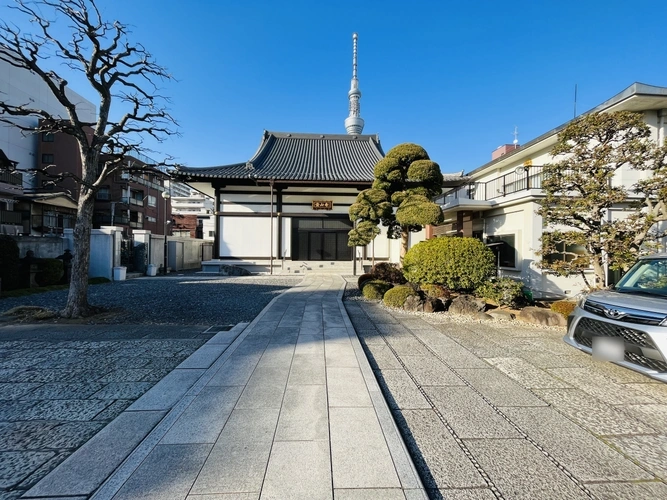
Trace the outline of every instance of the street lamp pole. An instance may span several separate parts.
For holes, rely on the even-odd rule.
[[[165,208],[164,215],[165,219],[164,228],[164,255],[163,272],[165,276],[167,275],[168,263],[168,211],[167,207],[168,201],[172,195],[167,191],[163,191],[162,194],[165,204]]]

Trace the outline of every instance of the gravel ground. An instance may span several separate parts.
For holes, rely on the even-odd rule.
[[[250,321],[280,292],[299,283],[304,277],[280,276],[217,277],[203,277],[192,272],[179,274],[175,276],[150,278],[146,277],[98,285],[89,286],[89,304],[113,309],[117,314],[108,314],[90,321],[119,324],[158,324],[191,325],[214,324],[229,325]],[[39,306],[54,310],[60,310],[66,305],[67,289],[16,298],[4,298],[0,300],[0,314],[17,306]]]

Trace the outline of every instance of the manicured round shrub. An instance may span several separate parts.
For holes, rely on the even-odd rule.
[[[432,284],[423,284],[419,286],[421,290],[427,297],[434,298],[449,298],[451,294],[449,292],[446,288],[440,285]]]
[[[14,239],[6,235],[0,235],[0,277],[2,290],[12,290],[17,289],[20,285],[20,258],[18,245]]]
[[[520,305],[524,300],[523,288],[524,286],[522,282],[506,278],[493,279],[486,282],[476,289],[475,296],[495,302],[498,306],[504,306],[515,307]]]
[[[438,237],[420,243],[411,248],[405,255],[403,263],[403,271],[405,276],[410,282],[440,284],[451,290],[473,290],[485,282],[495,271],[495,260],[493,252],[489,249],[479,240],[474,238]]]
[[[406,300],[410,296],[418,296],[418,294],[411,286],[407,285],[399,285],[392,288],[385,293],[383,300],[384,304],[391,307],[402,308]]]
[[[46,258],[37,260],[38,271],[35,277],[35,281],[41,286],[50,286],[58,283],[62,277],[64,273],[63,261],[59,259],[54,259]]]
[[[576,306],[576,302],[572,301],[564,300],[556,301],[551,304],[550,309],[553,311],[561,314],[567,318],[574,310]]]
[[[372,300],[381,300],[387,291],[393,287],[390,283],[380,280],[372,280],[365,283],[363,287],[362,293],[365,298]]]
[[[405,284],[407,281],[402,271],[397,264],[385,262],[375,264],[371,270],[371,273],[375,279],[384,281],[395,284]]]
[[[360,275],[357,282],[359,290],[362,290],[365,283],[374,279],[373,275],[369,273],[365,273],[365,274]]]

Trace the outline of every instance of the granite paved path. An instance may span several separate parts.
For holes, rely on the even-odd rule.
[[[430,317],[388,310],[373,302],[345,301],[346,308],[378,378],[431,498],[476,499],[620,499],[647,500],[667,497],[667,385],[607,362],[600,362],[566,345],[562,340],[564,330],[538,328],[521,323],[439,322]]]
[[[239,325],[235,331],[217,334],[28,492],[23,498],[118,499],[306,499],[414,499],[427,497],[341,300],[345,282],[336,275],[308,275],[301,284],[276,297],[250,325]]]

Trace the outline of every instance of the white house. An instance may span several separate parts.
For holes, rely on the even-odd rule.
[[[535,253],[540,247],[540,238],[544,229],[542,218],[536,214],[538,202],[544,195],[541,189],[542,165],[553,161],[551,151],[557,140],[558,133],[565,127],[567,123],[540,136],[524,145],[504,145],[494,152],[492,161],[466,174],[470,178],[469,183],[446,192],[440,200],[447,223],[434,229],[435,235],[454,235],[478,237],[496,249],[500,275],[520,279],[533,290],[536,297],[572,296],[585,288],[583,281],[580,277],[561,277],[541,271],[538,264],[540,257]],[[667,88],[635,83],[620,93],[588,112],[634,111],[643,113],[646,122],[650,128],[653,139],[662,143],[667,135]],[[617,172],[614,182],[631,186],[643,173],[622,169]],[[612,210],[609,217],[615,216]]]

